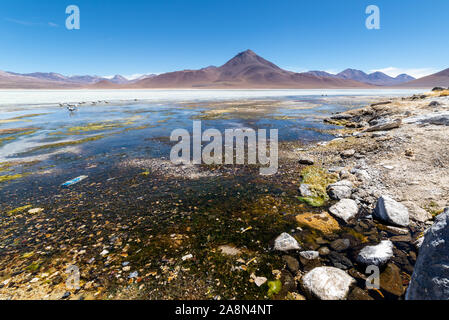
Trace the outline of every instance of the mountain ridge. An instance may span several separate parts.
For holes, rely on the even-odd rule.
[[[449,69],[421,79],[416,79],[406,74],[401,74],[395,77],[391,77],[379,71],[368,74],[361,70],[348,68],[337,74],[333,74],[323,71],[312,71],[299,73],[286,70],[258,55],[253,50],[246,50],[238,54],[220,66],[210,66],[195,70],[184,70],[165,73],[159,75],[149,74],[132,80],[120,75],[109,77],[86,75],[65,76],[54,72],[37,72],[25,74],[10,72],[0,71],[0,88],[57,88],[112,88],[116,89],[187,88],[216,88],[261,89],[292,88],[303,89],[338,88],[415,87],[424,85],[428,87],[440,85],[449,87]]]

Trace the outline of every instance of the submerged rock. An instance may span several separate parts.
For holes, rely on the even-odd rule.
[[[358,212],[358,208],[357,204],[354,200],[350,199],[342,199],[336,204],[330,208],[329,207],[329,212],[335,216],[343,220],[347,223],[348,222],[356,216]]]
[[[361,250],[357,257],[357,262],[367,265],[374,265],[379,266],[383,265],[389,261],[393,256],[393,243],[388,240],[383,240],[379,245],[373,246],[367,246]]]
[[[415,267],[406,295],[406,300],[449,300],[449,208],[446,208],[444,212],[437,217],[435,223],[426,233],[422,244],[419,253]]]
[[[303,276],[301,280],[301,284],[304,290],[309,296],[323,300],[343,300],[347,297],[351,287],[356,281],[345,272],[339,269],[331,267],[319,267],[312,270]]]
[[[299,250],[301,249],[297,240],[287,233],[283,233],[275,240],[274,249],[277,251],[282,251]]]
[[[404,292],[404,288],[402,282],[402,280],[399,267],[398,267],[390,262],[380,276],[380,285],[381,289],[393,295],[398,297],[402,296]]]
[[[331,248],[335,250],[340,252],[341,251],[347,250],[350,246],[350,240],[348,239],[337,239],[330,244]]]
[[[338,223],[332,216],[325,212],[320,213],[308,213],[297,215],[296,218],[299,226],[314,229],[319,231],[325,234],[328,234],[336,232],[340,230],[340,227]]]
[[[290,256],[287,255],[282,257],[283,260],[286,264],[289,270],[294,274],[299,270],[299,264],[298,260],[291,256]]]
[[[376,207],[373,213],[375,217],[381,220],[398,226],[405,227],[409,225],[409,213],[407,207],[387,196],[383,196],[378,199]]]

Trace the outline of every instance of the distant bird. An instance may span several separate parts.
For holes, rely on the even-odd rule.
[[[78,105],[76,104],[72,105],[70,104],[69,103],[67,107],[68,111],[73,112],[77,110]]]

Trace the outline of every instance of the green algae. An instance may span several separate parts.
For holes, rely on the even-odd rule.
[[[277,280],[273,281],[269,281],[267,284],[269,288],[268,292],[268,296],[271,297],[279,293],[280,292],[282,288],[282,284],[280,280]]]
[[[19,207],[8,212],[7,213],[8,216],[10,216],[24,211],[28,209],[30,209],[33,207],[30,205],[24,205],[26,206]]]
[[[7,175],[0,176],[0,183],[8,182],[10,181],[19,179],[27,176],[31,174],[32,173],[21,173],[23,174]]]
[[[69,128],[68,132],[74,133],[72,132],[78,133],[85,132],[102,131],[115,129],[124,127],[124,125],[119,123],[89,123],[89,124],[82,126],[77,126]]]
[[[105,137],[104,135],[97,135],[91,137],[85,138],[80,140],[63,142],[51,144],[48,144],[40,146],[33,148],[29,151],[28,152],[30,153],[43,150],[59,148],[70,146],[77,145],[89,142],[96,141]]]
[[[321,207],[325,205],[329,199],[326,189],[328,185],[337,182],[337,177],[333,174],[329,174],[325,169],[315,166],[308,166],[301,171],[301,180],[303,184],[307,184],[309,188],[312,193],[312,196],[306,197],[297,197],[302,202],[304,202],[310,206],[315,207]]]

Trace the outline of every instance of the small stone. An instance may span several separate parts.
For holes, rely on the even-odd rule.
[[[29,215],[30,214],[34,214],[32,215],[37,214],[42,212],[45,210],[42,208],[36,208],[28,210]]]
[[[314,260],[318,258],[319,258],[319,252],[315,251],[302,251],[304,252],[300,252],[300,256],[307,260]]]
[[[348,249],[350,245],[350,240],[348,239],[337,239],[330,244],[331,248],[335,250],[336,251],[340,251],[338,252],[344,251]]]
[[[128,278],[131,279],[139,277],[138,276],[138,272],[136,271],[131,273],[130,274]]]
[[[192,254],[188,254],[182,257],[182,261],[184,261],[189,260],[193,258],[193,255]]]
[[[110,253],[109,252],[108,250],[104,250],[100,253],[101,256],[105,256]]]
[[[326,256],[330,254],[330,252],[329,248],[325,247],[323,247],[318,250],[318,251],[321,256]]]
[[[347,270],[352,268],[353,267],[353,263],[347,257],[342,254],[341,254],[334,251],[330,253],[328,257],[334,267],[344,270]]]
[[[346,299],[351,287],[355,284],[355,280],[345,272],[339,269],[331,267],[318,267],[305,274],[301,279],[301,284],[304,290],[309,296],[317,298],[321,300],[342,300]]]
[[[348,297],[347,300],[358,301],[371,300],[375,300],[365,291],[358,287],[355,287],[351,292]]]
[[[356,152],[354,149],[348,149],[350,150],[346,150],[340,153],[341,157],[346,158],[348,158],[354,156]]]
[[[66,298],[70,297],[71,293],[69,292],[65,292],[61,298],[62,299],[68,299]]]
[[[358,212],[358,208],[357,204],[354,200],[350,199],[343,199],[329,209],[329,212],[335,216],[341,219],[347,223],[356,216]]]
[[[301,157],[299,160],[299,164],[306,165],[312,165],[314,164],[314,160],[312,158],[306,157]]]
[[[268,279],[264,277],[256,277],[254,280],[255,284],[259,287],[266,283]]]
[[[232,246],[228,245],[223,245],[217,248],[222,252],[220,253],[230,256],[234,256],[239,255],[241,254],[241,250]]]
[[[357,257],[357,262],[367,265],[374,265],[379,266],[383,265],[389,261],[393,256],[393,243],[388,240],[383,240],[379,245],[373,246],[367,246],[361,250]]]
[[[301,249],[297,240],[287,233],[282,233],[277,239],[276,237],[274,248],[277,251],[282,251],[299,250]]]
[[[282,258],[283,260],[286,264],[288,269],[294,274],[299,270],[299,264],[298,260],[290,256],[283,256]]]

